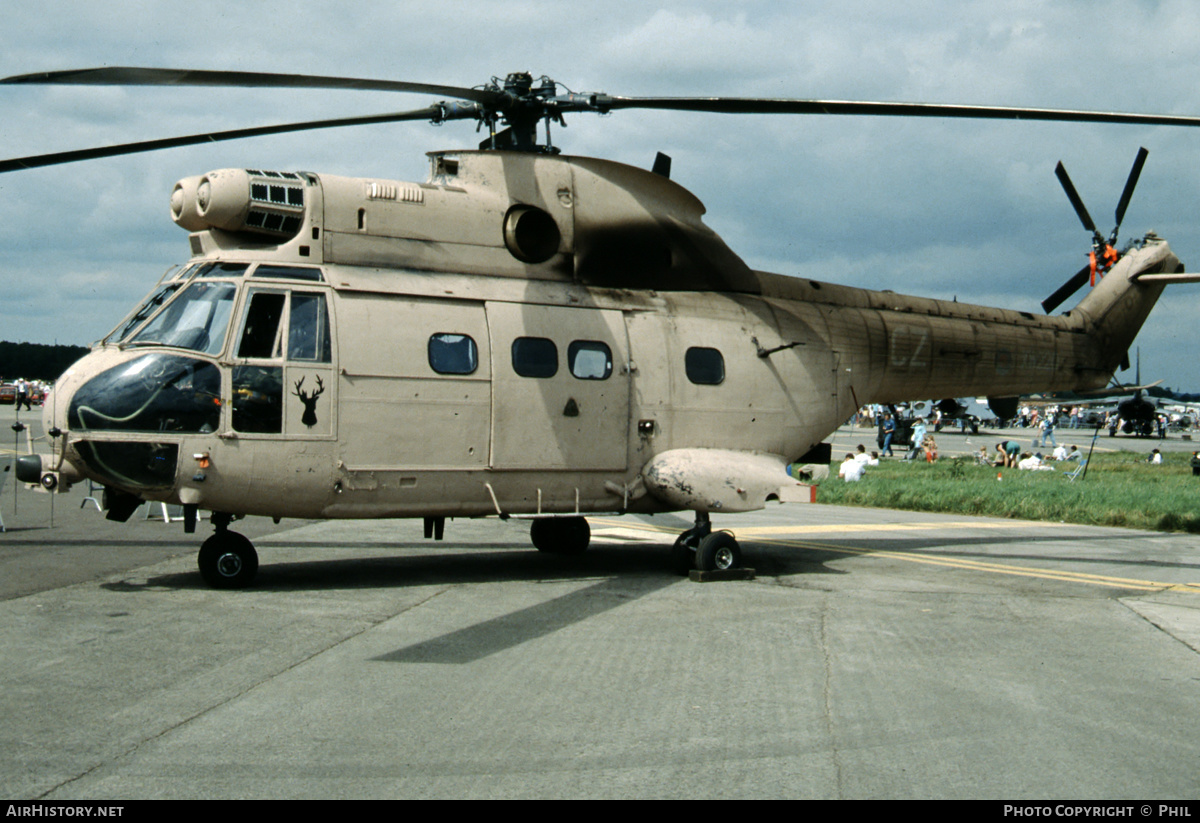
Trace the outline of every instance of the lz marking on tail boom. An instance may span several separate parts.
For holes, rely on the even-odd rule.
[[[1156,116],[814,101],[632,98],[558,94],[554,82],[516,75],[474,91],[376,80],[375,89],[461,93],[467,101],[382,116],[383,120],[476,118],[490,130],[482,150],[432,153],[425,182],[230,168],[179,181],[171,197],[173,219],[190,233],[191,259],[62,377],[45,406],[55,451],[20,460],[21,479],[54,488],[89,478],[106,485],[110,518],[126,519],[143,499],[183,504],[189,532],[205,509],[217,528],[199,553],[201,573],[215,587],[247,586],[258,567],[253,546],[227,526],[242,515],[315,518],[422,517],[429,535],[440,537],[447,516],[530,516],[532,541],[541,551],[583,552],[590,536],[584,513],[695,511],[697,523],[675,542],[679,567],[726,568],[740,563],[736,539],[711,529],[710,514],[755,510],[774,500],[812,500],[812,491],[787,473],[863,404],[987,394],[995,397],[1103,387],[1121,361],[1167,282],[1192,282],[1165,241],[1151,235],[1130,247],[1074,309],[1053,317],[848,287],[751,270],[703,221],[701,201],[668,178],[665,158],[650,172],[603,160],[566,156],[536,141],[536,125],[560,121],[564,112],[644,107],[726,112],[833,113],[1159,122]],[[107,68],[2,81],[331,87],[336,78]],[[0,162],[2,171],[256,134],[347,124],[337,119]]]

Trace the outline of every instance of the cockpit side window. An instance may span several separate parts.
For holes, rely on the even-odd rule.
[[[232,397],[230,422],[234,430],[247,433],[281,433],[283,420],[283,367],[281,362],[266,364],[247,364],[234,366],[231,376]],[[251,291],[245,310],[241,336],[237,351],[237,357],[279,361],[282,357],[283,321],[287,297],[286,291]]]
[[[281,356],[281,325],[286,295],[280,292],[260,292],[252,293],[250,304],[246,312],[241,341],[239,345],[237,356],[245,358],[275,358]]]
[[[291,299],[288,338],[288,359],[294,361],[305,361],[317,363],[328,363],[332,361],[329,318],[324,295],[316,293],[292,292]]]

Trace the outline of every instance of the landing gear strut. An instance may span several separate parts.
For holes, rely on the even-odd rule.
[[[250,585],[258,570],[258,557],[251,541],[242,535],[228,530],[231,515],[215,512],[212,519],[217,531],[202,544],[198,557],[198,565],[202,577],[210,587],[220,589],[233,589],[244,588]]]
[[[672,562],[675,569],[680,575],[687,575],[692,568],[703,571],[726,570],[741,567],[741,551],[737,540],[729,532],[713,532],[708,512],[697,512],[694,526],[680,535],[675,542],[672,551]]]

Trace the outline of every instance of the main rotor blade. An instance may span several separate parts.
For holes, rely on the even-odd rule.
[[[1068,122],[1085,122],[1200,127],[1200,117],[1056,109],[974,106],[965,105],[772,98],[739,98],[733,97],[693,98],[617,97],[602,95],[590,95],[596,109],[602,110],[641,108],[736,114],[816,114],[1029,120]]]
[[[558,99],[562,110],[600,110],[644,108],[723,113],[766,114],[819,114],[1034,120],[1186,126],[1200,126],[1200,117],[1035,108],[974,106],[942,104],[771,98],[710,97],[623,97],[604,94],[569,95]],[[223,87],[312,88],[426,93],[470,100],[501,109],[518,101],[516,97],[492,87],[483,89],[403,81],[271,73],[131,67],[102,67],[98,68],[25,74],[0,79],[0,84],[170,85]]]
[[[1127,208],[1145,162],[1148,155],[1148,150],[1141,146],[1136,158],[1115,213],[1117,228],[1122,223]]]
[[[230,71],[189,70],[131,67],[104,67],[100,68],[24,74],[0,79],[0,84],[134,85],[143,86],[196,86],[242,88],[312,88],[342,90],[362,90],[422,93],[460,98],[495,106],[507,101],[507,96],[497,91],[401,81],[269,73]]]
[[[1085,266],[1049,297],[1042,302],[1043,311],[1048,314],[1060,305],[1090,280],[1091,268],[1090,264]]]
[[[1091,231],[1094,235],[1098,233],[1094,223],[1070,179],[1061,161],[1056,166],[1055,172],[1077,214],[1085,228]]]
[[[291,132],[348,126],[441,118],[447,110],[441,105],[434,105],[426,108],[412,111],[366,116],[303,122],[233,130],[162,139],[4,160],[0,162],[0,173],[79,161],[131,154],[169,148]]]

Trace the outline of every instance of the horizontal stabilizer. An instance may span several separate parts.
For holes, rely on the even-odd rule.
[[[1190,283],[1195,283],[1200,282],[1200,273],[1188,273],[1181,272],[1177,273],[1149,274],[1134,275],[1131,279],[1140,283],[1165,283],[1169,284]]]

